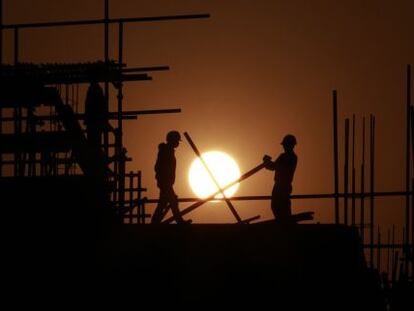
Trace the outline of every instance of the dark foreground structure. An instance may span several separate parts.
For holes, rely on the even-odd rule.
[[[77,208],[72,205],[82,195],[81,186],[79,192],[58,205],[51,202],[31,214],[30,199],[23,196],[13,202],[21,207],[11,210],[9,226],[14,240],[6,247],[7,283],[20,295],[47,301],[52,297],[62,302],[72,302],[87,298],[95,304],[104,304],[108,301],[127,302],[143,306],[183,307],[196,310],[201,308],[227,306],[234,308],[250,307],[255,310],[283,309],[288,310],[384,310],[384,304],[380,288],[367,267],[357,230],[351,227],[334,225],[294,225],[286,226],[268,223],[247,225],[220,224],[172,225],[119,225],[113,222],[106,225],[94,226],[93,217],[85,213],[85,206],[79,206],[79,214],[73,211]],[[54,195],[59,198],[60,183],[55,179]],[[41,181],[37,190],[41,197]],[[87,224],[79,220],[90,218]]]
[[[99,260],[103,271],[109,271],[110,279],[116,279],[113,289],[126,280],[134,279],[138,280],[134,287],[156,304],[185,306],[212,306],[251,307],[257,310],[266,310],[282,308],[308,310],[383,310],[383,304],[380,293],[366,266],[357,231],[343,226],[325,225],[298,225],[287,227],[269,224],[264,225],[218,225],[164,226],[126,226],[111,237],[99,250]]]
[[[14,303],[24,301],[46,303],[55,300],[60,304],[78,304],[87,300],[92,306],[105,305],[109,302],[126,303],[153,309],[161,306],[194,309],[227,306],[233,309],[249,307],[255,310],[385,310],[386,303],[391,304],[394,310],[411,310],[407,303],[412,303],[410,287],[397,282],[390,296],[376,272],[368,267],[357,228],[344,225],[296,224],[286,225],[269,222],[253,224],[231,224],[157,225],[123,224],[123,216],[96,206],[97,194],[90,191],[90,181],[87,177],[73,176],[26,178],[1,178],[0,183],[0,195],[9,208],[3,208],[3,228],[6,233],[2,250],[3,276],[7,297],[16,296]]]
[[[234,309],[248,306],[255,310],[283,309],[288,310],[385,310],[384,295],[380,282],[368,268],[357,228],[341,225],[285,225],[268,222],[259,224],[129,225],[122,223],[122,218],[106,209],[91,207],[98,196],[90,190],[88,178],[76,176],[46,177],[0,179],[0,194],[9,207],[2,210],[7,236],[4,252],[7,288],[20,297],[36,297],[36,301],[49,301],[52,297],[60,302],[75,302],[85,299],[91,300],[93,305],[104,304],[108,301],[136,303],[142,305],[191,308],[228,306]]]

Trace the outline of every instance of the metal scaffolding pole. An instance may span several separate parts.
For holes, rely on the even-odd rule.
[[[344,149],[345,155],[344,160],[345,158],[344,171],[344,220],[344,224],[348,226],[348,200],[349,188],[348,190],[349,182],[349,130],[349,120],[350,119],[346,118],[345,123],[345,144]]]
[[[339,224],[339,199],[337,195],[339,191],[339,176],[338,161],[339,163],[338,156],[338,127],[337,122],[338,117],[337,106],[337,92],[335,89],[333,92],[333,135],[334,169],[334,186],[335,200],[334,205],[335,211],[335,224]]]
[[[410,197],[409,193],[411,186],[411,174],[410,157],[411,153],[410,138],[410,130],[411,91],[411,66],[407,64],[406,81],[406,181],[406,190],[407,194],[405,199],[406,203],[406,209],[405,214],[406,220],[405,224],[406,232],[405,230],[406,251],[405,257],[406,259],[405,265],[407,270],[409,265],[409,258],[408,254],[410,246],[410,234],[411,230],[410,223],[410,208],[411,210],[410,201]],[[411,242],[414,243],[414,241]]]

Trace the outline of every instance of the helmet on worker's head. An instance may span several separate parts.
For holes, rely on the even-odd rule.
[[[166,137],[167,142],[176,142],[181,141],[181,136],[179,132],[174,130],[169,132],[168,133]]]
[[[297,143],[296,139],[294,135],[289,134],[287,135],[283,138],[283,139],[281,143],[284,146],[289,146],[294,147]]]

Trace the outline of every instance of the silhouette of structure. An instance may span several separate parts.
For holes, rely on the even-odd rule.
[[[334,225],[304,225],[286,226],[267,223],[236,226],[230,225],[142,226],[150,216],[146,210],[146,204],[157,204],[160,200],[144,198],[140,172],[126,172],[126,163],[131,161],[123,144],[123,122],[143,114],[176,113],[181,109],[134,111],[125,111],[123,104],[124,83],[152,80],[149,73],[168,70],[167,66],[129,69],[123,61],[123,30],[126,23],[153,22],[171,20],[208,18],[209,14],[109,19],[109,0],[104,0],[105,14],[104,19],[5,25],[2,21],[2,4],[0,0],[0,45],[4,31],[14,32],[14,64],[4,64],[0,46],[0,193],[3,209],[3,218],[7,219],[6,230],[13,233],[14,240],[6,245],[6,267],[19,267],[11,272],[10,280],[37,280],[45,277],[54,285],[67,280],[75,280],[87,289],[91,283],[78,281],[90,276],[93,286],[113,294],[123,288],[119,297],[123,298],[128,290],[158,303],[161,293],[152,289],[161,282],[172,283],[173,290],[166,294],[168,303],[182,304],[191,303],[215,304],[223,301],[234,306],[258,305],[263,308],[277,300],[295,307],[314,307],[318,309],[345,309],[384,310],[386,304],[393,310],[401,310],[413,301],[409,294],[413,287],[414,266],[413,255],[414,227],[413,180],[410,162],[413,161],[414,114],[411,102],[411,66],[407,67],[406,190],[396,192],[375,192],[374,181],[375,147],[375,118],[371,115],[369,126],[369,191],[365,191],[365,142],[366,134],[364,117],[360,190],[356,191],[355,142],[355,115],[352,120],[352,160],[349,164],[350,120],[345,121],[344,192],[339,192],[339,177],[337,91],[333,92],[334,193],[301,195],[289,195],[290,199],[333,198],[335,213]],[[104,60],[89,63],[59,64],[40,64],[22,63],[19,58],[19,35],[28,28],[104,25]],[[392,230],[384,244],[379,230],[375,237],[375,198],[385,196],[404,196],[406,200],[404,236],[401,243]],[[223,198],[239,224],[247,224],[259,217],[242,220],[231,202],[239,200],[270,200],[269,196]],[[109,60],[109,26],[114,24],[118,27],[118,60]],[[177,202],[194,202],[179,213],[184,216],[215,197],[232,183],[204,200],[181,198]],[[117,110],[111,111],[108,96],[111,87],[117,92]],[[265,168],[267,163],[262,163],[242,175],[238,183]],[[84,103],[79,103],[81,83],[90,86]],[[388,258],[385,269],[381,261],[385,250]],[[137,280],[132,287],[122,286],[132,279]],[[171,216],[164,223],[174,221]],[[238,297],[251,298],[247,302]],[[323,293],[323,299],[314,298]]]
[[[49,184],[59,180],[63,183],[61,197],[52,199],[53,195],[44,193],[38,204],[45,206],[64,203],[68,197],[74,198],[71,186],[87,189],[74,204],[79,206],[89,201],[85,210],[99,208],[103,224],[116,218],[120,221],[126,220],[132,223],[144,223],[149,216],[145,211],[142,194],[146,189],[141,186],[141,172],[126,172],[126,162],[131,161],[123,144],[123,121],[134,120],[140,114],[178,113],[180,109],[125,111],[123,107],[124,82],[152,80],[149,72],[169,70],[168,66],[137,68],[129,68],[123,63],[124,27],[126,23],[150,22],[207,18],[209,14],[109,19],[109,1],[104,0],[105,19],[4,25],[0,21],[1,31],[11,30],[14,34],[14,65],[1,65],[0,108],[0,173],[2,189],[7,189],[4,199],[9,198],[17,206],[25,206],[27,202],[19,202],[18,193],[28,193],[30,198],[37,197],[35,193],[39,190],[35,185],[45,182],[43,189],[47,189]],[[22,63],[19,58],[19,36],[25,29],[76,26],[100,25],[104,25],[104,60],[91,63],[63,64],[40,64]],[[118,61],[109,60],[109,38],[108,29],[111,24],[118,25]],[[111,86],[117,94],[117,109],[110,112],[108,94]],[[80,84],[89,84],[84,105],[78,101],[83,96],[80,92]],[[94,217],[96,211],[89,215]],[[23,189],[22,184],[28,185]]]

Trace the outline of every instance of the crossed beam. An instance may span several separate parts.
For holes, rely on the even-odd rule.
[[[180,214],[182,216],[189,213],[202,205],[207,202],[215,198],[215,195],[222,194],[225,201],[238,223],[248,223],[256,219],[260,218],[260,216],[255,216],[251,218],[243,220],[241,218],[234,207],[229,198],[226,197],[224,193],[225,190],[244,180],[253,175],[265,167],[266,165],[264,162],[249,171],[240,176],[239,178],[228,184],[223,187],[219,185],[214,175],[210,170],[207,164],[202,157],[201,154],[196,146],[187,132],[185,132],[184,135],[193,150],[205,168],[211,178],[215,184],[218,190],[206,198],[198,201],[181,211]],[[170,223],[175,220],[175,217],[170,217],[161,223]]]

